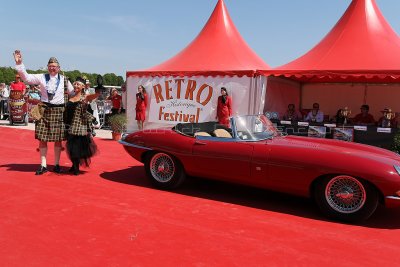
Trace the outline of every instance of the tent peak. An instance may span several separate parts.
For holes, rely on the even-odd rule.
[[[257,69],[271,69],[248,45],[244,40],[235,26],[231,18],[223,0],[218,1],[211,15],[203,28],[195,39],[185,48],[179,53],[173,57],[157,66],[145,70],[139,73],[152,73],[152,75],[158,75],[158,73],[169,73],[172,75],[183,75],[186,73],[199,73],[199,75],[207,75],[207,73],[243,73],[243,71],[248,71],[249,75],[253,75]],[[132,74],[135,72],[127,72]]]
[[[400,39],[385,19],[378,7],[375,0],[353,0],[341,18],[331,30],[318,44],[305,54],[299,58],[275,69],[279,70],[384,70],[400,70]]]

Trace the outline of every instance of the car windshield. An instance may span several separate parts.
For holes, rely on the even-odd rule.
[[[266,116],[262,115],[249,115],[247,116],[241,116],[233,117],[234,124],[236,129],[236,134],[238,138],[244,140],[255,141],[264,140],[278,135],[278,132],[271,122]]]

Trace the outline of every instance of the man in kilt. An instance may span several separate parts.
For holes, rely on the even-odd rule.
[[[55,162],[53,171],[57,173],[62,172],[59,163],[62,146],[62,141],[66,140],[65,131],[65,125],[63,120],[63,116],[65,107],[64,88],[64,76],[59,74],[60,70],[59,62],[55,57],[51,57],[48,62],[48,74],[28,74],[24,65],[22,62],[22,56],[19,50],[14,51],[14,57],[16,64],[16,69],[18,73],[25,82],[29,84],[38,84],[41,92],[41,101],[45,106],[45,110],[42,119],[35,122],[35,138],[39,140],[39,148],[41,160],[41,164],[39,168],[36,172],[36,175],[41,175],[47,171],[47,142],[54,142],[54,152]],[[68,94],[73,95],[73,85],[68,81],[66,90]]]

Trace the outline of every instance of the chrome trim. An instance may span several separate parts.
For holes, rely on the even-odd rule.
[[[400,175],[400,166],[398,165],[393,165],[394,169],[396,170],[399,175]]]
[[[400,201],[400,197],[394,196],[388,196],[384,198],[394,200]]]
[[[147,150],[153,150],[150,148],[146,147],[133,144],[127,142],[122,140],[119,140],[118,142],[123,145],[126,146],[137,148]]]

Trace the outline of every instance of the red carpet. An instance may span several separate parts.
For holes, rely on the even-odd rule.
[[[7,266],[320,266],[400,266],[400,210],[381,209],[364,225],[349,225],[328,221],[321,217],[313,203],[309,200],[276,194],[266,191],[192,178],[180,189],[174,192],[159,191],[152,188],[146,179],[142,165],[129,157],[118,143],[110,140],[96,139],[100,152],[93,160],[92,165],[80,176],[65,174],[57,175],[51,172],[36,177],[33,172],[38,168],[39,155],[36,151],[37,143],[31,131],[1,127],[0,132],[0,266]],[[71,166],[63,151],[61,164],[66,171]],[[53,161],[52,145],[49,150],[48,163],[51,171]]]

